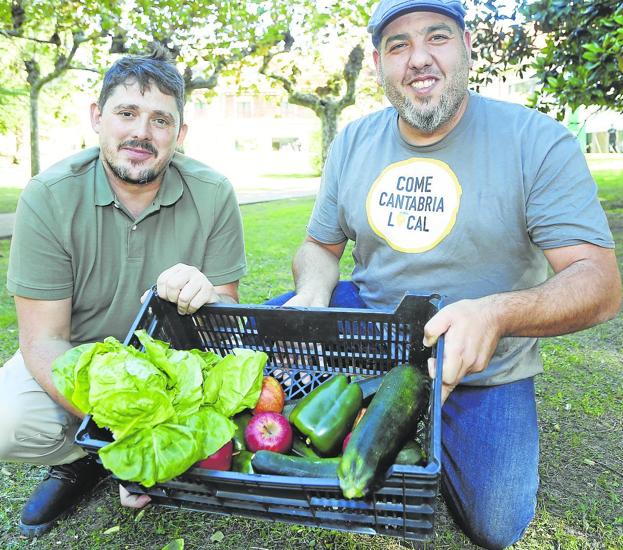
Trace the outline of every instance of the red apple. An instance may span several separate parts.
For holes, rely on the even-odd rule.
[[[213,454],[195,464],[197,466],[202,468],[227,471],[231,469],[233,450],[233,441],[231,440]]]
[[[285,401],[285,393],[278,380],[271,376],[265,376],[263,379],[261,392],[257,404],[253,410],[253,414],[256,414],[264,412],[270,412],[281,413],[284,407]]]
[[[256,414],[252,417],[245,430],[245,440],[248,450],[254,452],[261,450],[267,450],[282,453],[288,452],[291,448],[293,435],[292,429],[288,421],[283,415],[273,412],[264,412]]]

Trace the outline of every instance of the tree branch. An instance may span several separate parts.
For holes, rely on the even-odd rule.
[[[362,68],[364,55],[363,48],[358,43],[351,51],[347,62],[343,74],[347,87],[345,94],[338,102],[337,106],[340,113],[345,107],[355,104],[356,86],[357,80]]]
[[[4,29],[0,29],[0,35],[4,36],[8,38],[18,38],[24,40],[42,44],[58,45],[56,41],[51,39],[41,39],[33,37],[24,36],[19,32],[15,31],[11,31]]]
[[[96,33],[86,36],[80,31],[72,32],[73,42],[71,49],[66,57],[63,53],[58,55],[55,64],[54,70],[42,77],[34,79],[30,82],[32,87],[37,91],[41,90],[41,88],[51,81],[55,79],[71,67],[71,62],[81,44],[95,39],[100,37],[100,35]]]

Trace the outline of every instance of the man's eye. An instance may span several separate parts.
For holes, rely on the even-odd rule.
[[[406,47],[406,43],[402,42],[404,43],[396,43],[391,46],[389,51],[395,51],[403,48]]]
[[[162,128],[166,127],[169,125],[169,121],[166,119],[158,118],[160,119],[154,119],[154,121],[153,121],[156,126]]]
[[[437,42],[448,40],[450,38],[446,35],[442,34],[435,34],[437,35],[433,35],[431,38],[432,41]]]
[[[118,113],[121,117],[128,118],[132,117],[133,115],[133,113],[129,111],[122,111]]]

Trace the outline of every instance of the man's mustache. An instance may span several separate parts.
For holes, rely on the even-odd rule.
[[[120,150],[123,148],[129,148],[142,149],[152,154],[157,157],[158,153],[157,149],[148,141],[133,140],[129,140],[124,142],[119,145],[118,150]]]

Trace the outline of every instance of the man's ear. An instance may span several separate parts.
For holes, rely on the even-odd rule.
[[[467,53],[467,55],[469,62],[469,68],[471,69],[473,66],[474,60],[473,62],[472,55],[472,44],[471,33],[467,30],[465,30],[464,33],[463,38]]]
[[[92,127],[95,132],[99,134],[101,123],[101,112],[97,103],[92,103],[90,107],[90,118]]]
[[[379,50],[374,49],[373,52],[373,59],[376,71],[376,80],[378,85],[381,86],[381,64],[380,55],[378,51]]]
[[[184,140],[186,136],[188,130],[188,126],[185,123],[181,125],[176,142],[178,147],[182,146]]]

